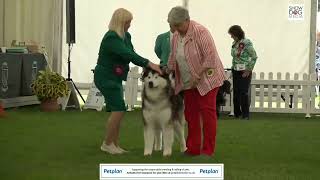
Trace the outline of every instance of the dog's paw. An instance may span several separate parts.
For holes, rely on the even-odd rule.
[[[151,153],[144,153],[144,155],[145,157],[150,156],[151,156]]]
[[[180,147],[180,152],[185,152],[187,149],[185,145],[184,147]]]
[[[152,155],[152,151],[144,151],[144,156],[151,156]]]
[[[172,152],[173,151],[164,151],[163,154],[164,157],[168,157],[171,156]]]

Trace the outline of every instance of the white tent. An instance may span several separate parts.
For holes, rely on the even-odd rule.
[[[76,44],[74,44],[71,56],[72,64],[72,77],[76,82],[89,83],[93,80],[90,69],[94,68],[98,54],[98,50],[102,36],[107,30],[107,25],[113,12],[116,8],[123,7],[128,9],[133,13],[134,17],[130,30],[136,51],[141,55],[155,62],[159,62],[153,51],[154,42],[157,35],[168,30],[166,19],[168,11],[175,5],[186,5],[190,11],[191,18],[206,26],[211,32],[216,44],[223,63],[226,68],[230,67],[231,62],[230,51],[231,39],[227,33],[228,28],[235,23],[243,27],[247,35],[253,42],[259,57],[255,68],[255,72],[309,73],[314,71],[314,65],[317,0],[241,0],[191,0],[118,0],[114,1],[98,0],[91,1],[76,1]],[[50,63],[56,71],[61,72],[66,76],[67,58],[67,46],[65,42],[65,29],[63,25],[65,21],[64,12],[64,0],[0,0],[0,46],[10,46],[11,40],[15,39],[22,40],[35,40],[44,45],[49,53]],[[292,5],[302,7],[303,18],[289,19],[289,9]]]

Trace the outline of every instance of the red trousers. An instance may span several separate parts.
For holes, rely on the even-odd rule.
[[[218,87],[203,96],[200,95],[197,89],[192,89],[184,91],[185,116],[185,118],[188,124],[188,130],[187,143],[186,141],[187,147],[187,153],[192,155],[196,155],[203,154],[210,155],[214,154],[215,149],[216,133],[217,124],[216,105],[216,98],[219,87]],[[200,122],[202,120],[203,128],[202,130]],[[203,133],[203,143],[201,142],[202,138],[202,131]]]

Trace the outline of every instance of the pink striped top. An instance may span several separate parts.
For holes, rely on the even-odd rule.
[[[203,26],[191,20],[185,38],[184,53],[185,51],[186,60],[190,70],[191,76],[195,79],[200,78],[197,88],[201,96],[203,96],[213,89],[222,85],[224,80],[226,79],[222,63],[216,49],[214,41],[209,31]],[[175,32],[173,36],[171,47],[171,53],[169,57],[168,64],[168,68],[175,71],[175,85],[176,83],[175,93],[177,94],[181,91],[183,87],[183,83],[181,77],[178,65],[176,61],[176,53],[179,34],[178,32]]]

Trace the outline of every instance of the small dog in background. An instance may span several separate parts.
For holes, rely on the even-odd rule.
[[[180,95],[175,95],[174,90],[174,76],[172,73],[168,74],[160,75],[156,72],[152,70],[148,69],[144,69],[142,77],[143,84],[142,103],[142,109],[144,124],[144,140],[145,144],[144,151],[144,156],[151,155],[153,150],[160,151],[162,148],[162,138],[163,140],[163,156],[170,156],[172,153],[172,147],[174,139],[175,134],[180,144],[180,151],[183,152],[186,150],[186,144],[184,134],[185,121],[184,114],[184,110],[183,97]]]
[[[217,117],[219,118],[221,110],[221,106],[225,106],[226,102],[226,94],[231,94],[231,84],[228,80],[224,80],[223,84],[219,89],[218,94],[217,92],[216,103],[216,109]]]

